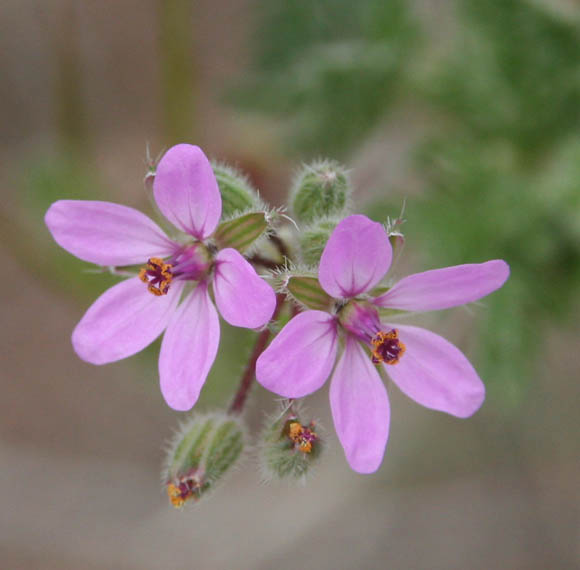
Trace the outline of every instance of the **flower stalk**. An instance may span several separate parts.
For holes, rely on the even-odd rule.
[[[228,414],[233,415],[241,414],[244,408],[250,389],[255,378],[256,364],[257,360],[267,346],[271,333],[270,328],[265,328],[258,336],[255,344],[247,364],[241,377],[238,389],[228,410]],[[286,300],[285,294],[277,294],[276,307],[272,316],[272,321],[277,318]]]

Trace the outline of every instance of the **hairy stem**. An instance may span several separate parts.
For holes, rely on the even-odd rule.
[[[267,327],[259,334],[245,369],[242,375],[238,389],[228,410],[228,414],[240,414],[243,410],[250,388],[255,377],[256,363],[257,359],[264,350],[268,342],[271,332]],[[279,314],[286,299],[285,294],[278,294],[276,307],[271,320],[275,320]]]
[[[286,244],[277,234],[274,233],[269,236],[270,241],[274,244],[282,256],[283,258],[290,259],[290,254],[288,248]]]

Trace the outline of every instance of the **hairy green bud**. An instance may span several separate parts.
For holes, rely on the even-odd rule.
[[[264,474],[270,478],[300,478],[304,477],[312,465],[319,457],[323,448],[323,444],[314,421],[306,422],[301,418],[300,412],[295,412],[291,407],[265,428],[262,438],[261,458]]]
[[[329,238],[339,221],[338,219],[326,219],[320,221],[312,226],[305,229],[300,236],[300,243],[302,258],[305,264],[312,266],[317,266],[325,246]]]
[[[191,499],[196,501],[209,492],[238,459],[244,449],[244,430],[239,420],[219,413],[195,416],[182,425],[168,451],[166,467],[163,474],[163,479],[170,501],[176,508],[180,508]]]
[[[300,222],[308,224],[322,217],[333,216],[346,216],[351,193],[351,187],[346,170],[335,161],[320,161],[304,166],[294,182],[290,202],[294,217]]]
[[[246,176],[234,168],[221,163],[212,162],[212,167],[220,190],[222,201],[222,218],[227,219],[237,213],[261,207],[261,201],[256,190],[252,186]]]

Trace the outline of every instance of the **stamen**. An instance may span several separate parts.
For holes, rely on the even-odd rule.
[[[178,479],[173,483],[169,483],[167,486],[167,491],[170,501],[174,507],[179,508],[183,507],[188,500],[192,498],[196,500],[199,499],[201,489],[201,485],[197,478],[193,476],[185,476]]]
[[[310,423],[309,427],[304,427],[301,423],[295,420],[288,423],[288,436],[294,443],[297,449],[304,453],[311,453],[313,449],[313,446],[318,439],[317,434],[313,431],[314,423]]]
[[[148,291],[157,296],[166,295],[173,279],[172,269],[173,265],[165,263],[161,258],[149,258],[147,265],[139,270],[139,277],[141,281],[148,284]]]
[[[406,346],[399,340],[398,332],[395,328],[387,332],[381,330],[372,338],[371,343],[373,348],[372,353],[372,362],[378,364],[383,362],[392,365],[397,364],[406,350]]]

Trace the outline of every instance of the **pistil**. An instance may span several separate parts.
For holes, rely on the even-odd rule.
[[[372,351],[372,362],[376,364],[383,363],[392,365],[397,364],[407,348],[399,339],[398,331],[392,328],[389,332],[380,331],[371,339]]]
[[[147,265],[139,270],[139,277],[144,283],[148,283],[148,291],[157,296],[166,295],[173,279],[172,264],[165,263],[162,258],[149,258]]]

